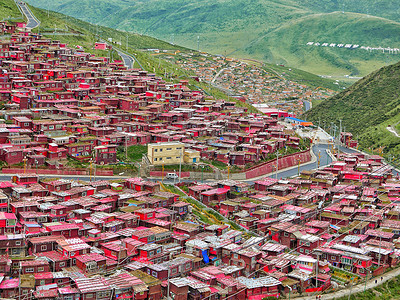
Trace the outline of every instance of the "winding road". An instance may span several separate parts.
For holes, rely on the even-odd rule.
[[[127,54],[116,48],[113,48],[116,50],[123,60],[125,65],[128,69],[132,69],[135,61],[135,59],[134,57]]]
[[[40,25],[40,21],[38,21],[27,6],[26,3],[20,0],[14,0],[17,5],[20,9],[27,19],[26,29],[32,29],[37,27]]]

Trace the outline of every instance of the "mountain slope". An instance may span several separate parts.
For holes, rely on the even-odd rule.
[[[0,3],[0,20],[4,20],[13,21],[22,20],[24,19],[17,6],[13,0],[2,0]]]
[[[346,49],[323,47],[310,47],[305,44],[310,41],[319,42],[354,44],[368,46],[397,47],[400,43],[399,36],[400,24],[395,21],[400,19],[400,9],[389,0],[361,0],[357,2],[350,0],[255,0],[251,1],[239,0],[139,0],[135,1],[119,0],[51,0],[27,0],[32,4],[40,7],[53,9],[84,20],[124,30],[139,32],[182,45],[189,48],[202,50],[213,53],[244,58],[249,57],[271,63],[278,63],[300,68],[315,74],[341,76],[347,74],[364,76],[380,67],[399,60],[399,56],[360,50],[351,51]],[[373,14],[379,17],[366,16],[366,12]],[[346,13],[342,14],[343,3]]]
[[[342,119],[346,130],[351,132],[359,139],[360,143],[363,148],[369,148],[373,150],[383,146],[383,153],[397,154],[400,149],[400,138],[386,129],[388,125],[395,126],[400,122],[400,63],[384,67],[360,80],[344,91],[314,107],[310,111],[306,113],[304,117],[317,123],[320,121],[326,124],[334,123],[339,126],[339,119]]]

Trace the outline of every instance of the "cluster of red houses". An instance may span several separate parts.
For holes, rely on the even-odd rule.
[[[257,162],[276,150],[288,146],[298,149],[300,139],[277,123],[276,119],[260,114],[248,114],[246,108],[239,108],[232,102],[205,96],[203,92],[189,89],[187,80],[182,80],[178,83],[169,83],[151,73],[138,69],[127,70],[121,62],[110,62],[108,58],[94,56],[81,50],[70,48],[65,44],[36,35],[22,32],[0,42],[0,101],[5,102],[5,109],[0,112],[6,121],[0,124],[0,158],[10,165],[20,163],[24,158],[28,158],[28,165],[46,165],[50,168],[63,166],[62,160],[68,156],[80,160],[94,159],[96,164],[108,164],[117,162],[116,150],[118,146],[164,142],[184,142],[186,149],[198,150],[203,159],[213,159],[240,166]]]
[[[0,21],[0,33],[3,34],[14,34],[16,30],[17,26],[16,24],[13,24],[6,21]],[[21,28],[23,23],[17,23],[22,25],[20,26]],[[0,51],[1,53],[1,48]]]
[[[260,269],[259,260],[269,254],[259,247],[267,247],[263,238],[244,239],[242,231],[233,230],[227,225],[208,225],[197,221],[191,213],[190,204],[180,200],[179,195],[160,191],[160,184],[138,178],[131,178],[117,182],[101,181],[86,182],[61,179],[40,178],[34,174],[21,174],[13,176],[12,182],[0,182],[0,294],[1,298],[14,298],[20,295],[35,299],[160,299],[169,292],[171,297],[179,299],[216,299],[228,297],[235,299],[256,299],[288,292],[281,281]],[[255,272],[260,273],[252,279],[246,278]],[[296,265],[301,266],[300,257]]]
[[[384,164],[381,157],[356,153],[339,155],[338,159],[325,168],[311,171],[303,171],[299,177],[278,180],[270,178],[255,181],[253,188],[246,183],[228,180],[211,183],[188,185],[187,189],[189,195],[216,209],[230,219],[240,225],[272,240],[268,244],[262,245],[260,249],[268,252],[269,256],[257,257],[256,261],[272,276],[278,271],[292,279],[292,290],[313,291],[328,288],[331,278],[341,280],[336,270],[340,269],[353,274],[354,278],[364,278],[371,273],[375,275],[399,264],[400,250],[400,179],[393,175],[389,166]],[[299,256],[305,258],[307,267],[298,269],[292,269],[293,260],[297,260]]]
[[[207,224],[191,212],[193,208],[176,194],[161,191],[161,184],[137,178],[122,179],[116,182],[102,181],[85,182],[62,179],[39,178],[36,174],[16,174],[10,182],[0,182],[0,273],[0,296],[6,298],[12,298],[19,294],[28,295],[36,299],[120,299],[124,298],[160,299],[169,292],[171,297],[181,299],[225,298],[242,299],[260,299],[265,297],[326,290],[331,287],[331,281],[343,282],[342,271],[361,279],[372,273],[383,272],[386,268],[398,266],[400,250],[400,180],[392,176],[391,169],[378,157],[353,154],[340,156],[330,166],[314,171],[304,171],[297,178],[281,180],[267,178],[250,184],[231,180],[224,180],[202,184],[188,185],[188,194],[212,207],[241,226],[241,230],[234,230],[227,224]],[[245,229],[252,231],[256,236],[246,238]]]

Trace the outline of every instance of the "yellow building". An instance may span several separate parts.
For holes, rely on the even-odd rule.
[[[164,164],[166,165],[184,163],[184,154],[185,148],[183,143],[177,142],[164,142],[162,143],[158,143],[148,144],[148,159],[152,165],[160,165]]]
[[[200,162],[200,152],[195,150],[188,149],[184,151],[184,163],[189,164],[196,163]]]
[[[187,164],[198,163],[200,160],[200,152],[198,151],[189,149],[185,150],[184,144],[179,142],[164,142],[162,143],[158,143],[148,144],[148,159],[152,165],[169,165],[182,163],[183,164]]]

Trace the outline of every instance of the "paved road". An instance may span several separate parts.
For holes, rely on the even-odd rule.
[[[114,50],[116,50],[123,60],[125,65],[128,69],[132,69],[135,61],[137,62],[142,70],[144,70],[144,69],[138,60],[133,56],[119,49],[114,46],[112,46]],[[108,43],[106,41],[101,38],[100,37],[100,41]]]
[[[331,157],[327,154],[326,150],[330,149],[330,146],[327,144],[317,144],[312,147],[313,154],[318,158],[318,157],[320,153],[320,167],[323,166],[330,164],[332,161]],[[278,172],[278,178],[286,178],[298,175],[298,167],[294,167],[289,169]],[[305,164],[301,165],[300,168],[300,172],[304,170],[309,170],[316,169],[318,166],[318,160]],[[274,178],[276,177],[276,173],[273,174],[268,177]]]
[[[125,54],[127,53],[122,52],[116,48],[113,48],[116,50],[123,60],[125,65],[128,69],[132,69],[134,64],[135,60],[132,56]]]
[[[15,2],[20,8],[26,17],[28,21],[26,27],[28,29],[32,29],[37,27],[41,24],[40,23],[34,16],[30,10],[23,1],[19,0],[15,0]]]
[[[211,81],[211,84],[213,84],[222,72],[227,69],[231,69],[229,68],[223,68],[220,70],[219,71],[214,77]]]
[[[306,100],[303,100],[303,101],[305,108],[305,112],[306,112],[311,109],[311,102]]]

